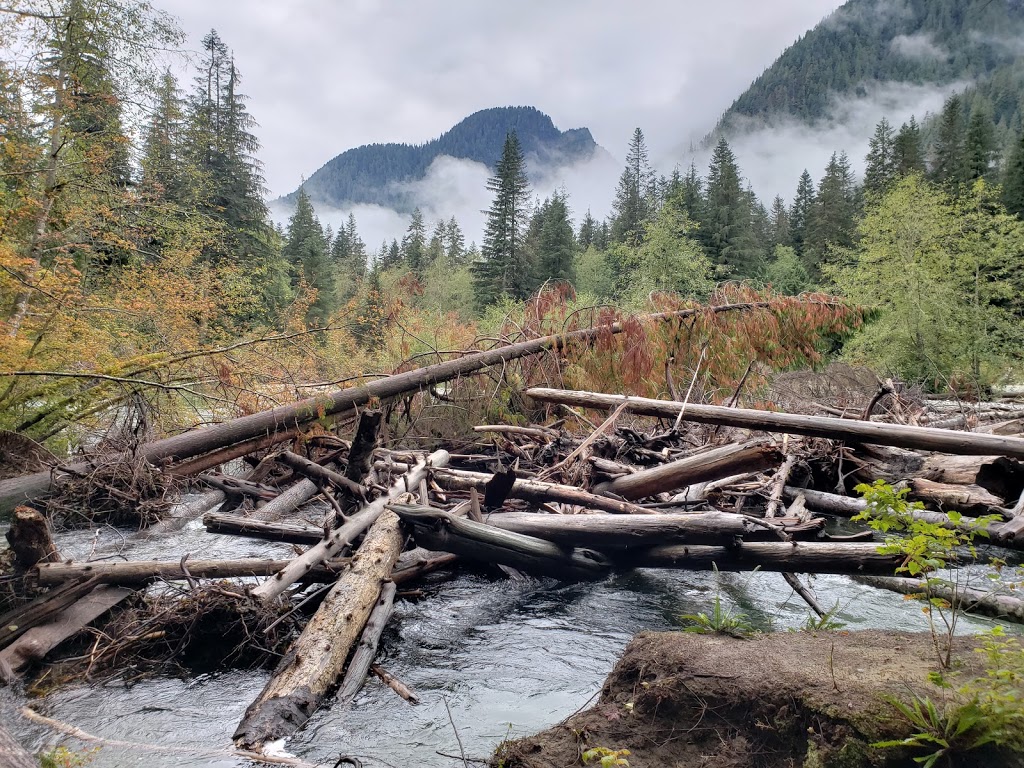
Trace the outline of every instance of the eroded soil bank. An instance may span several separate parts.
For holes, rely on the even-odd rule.
[[[874,631],[815,633],[802,632],[766,634],[750,639],[680,633],[642,633],[634,638],[606,682],[596,705],[537,735],[502,744],[491,763],[506,768],[561,768],[583,765],[582,754],[590,748],[629,749],[628,765],[632,768],[859,768],[863,766],[913,766],[921,752],[874,749],[871,742],[908,736],[914,730],[885,699],[886,695],[908,700],[913,691],[940,701],[944,692],[926,681],[936,665],[930,635]],[[978,751],[948,763],[957,766],[1023,766],[1024,756]],[[973,653],[970,639],[958,640],[956,658],[961,676],[979,673],[980,654]]]

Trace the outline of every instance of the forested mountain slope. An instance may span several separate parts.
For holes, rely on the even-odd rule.
[[[441,155],[475,161],[494,169],[509,131],[515,131],[526,156],[539,165],[562,165],[589,158],[599,148],[586,127],[560,132],[548,115],[533,107],[501,107],[482,110],[469,116],[439,137],[421,145],[397,144],[373,144],[351,149],[335,157],[314,173],[304,184],[304,189],[313,201],[333,205],[348,203],[373,203],[405,211],[413,208],[408,191],[403,185],[422,179],[433,161]],[[285,200],[293,201],[294,193]]]
[[[985,101],[996,123],[1014,129],[1020,127],[1024,84],[1024,0],[850,0],[787,49],[727,110],[718,128],[727,130],[770,122],[775,118],[790,116],[809,122],[829,117],[830,104],[835,96],[866,96],[872,87],[881,83],[936,84],[971,83],[970,101],[979,98]]]

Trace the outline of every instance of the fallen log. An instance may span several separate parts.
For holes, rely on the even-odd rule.
[[[368,618],[379,598],[383,582],[388,579],[402,548],[404,538],[398,516],[385,511],[373,523],[349,568],[341,575],[300,636],[293,644],[258,697],[248,709],[233,735],[236,744],[242,748],[260,750],[267,742],[288,736],[303,725],[319,706],[327,692],[337,681],[350,650],[358,640]]]
[[[40,660],[63,642],[82,631],[86,626],[132,594],[134,590],[106,585],[101,585],[55,616],[50,622],[33,627],[0,652],[0,682],[8,683],[33,661]]]
[[[635,414],[672,418],[679,416],[686,421],[744,428],[768,432],[777,432],[935,451],[955,454],[998,455],[1024,459],[1024,439],[999,435],[958,432],[936,429],[756,410],[657,400],[637,397],[545,388],[530,388],[523,393],[537,401],[563,404],[603,410],[620,406],[624,403]]]
[[[336,699],[343,705],[351,702],[362,687],[373,663],[381,636],[392,612],[396,589],[394,582],[388,582],[383,585],[377,604],[369,616],[361,638],[349,664]]]
[[[257,520],[270,521],[277,521],[320,493],[320,488],[316,483],[308,479],[304,478],[289,487],[275,498],[253,511],[252,518]]]
[[[645,515],[658,514],[654,511],[631,503],[593,494],[574,487],[527,479],[518,478],[514,482],[509,492],[510,497],[541,503],[554,501],[616,514],[636,514]],[[435,473],[434,478],[438,485],[447,490],[469,490],[474,488],[482,493],[493,476],[489,474],[447,469]]]
[[[365,489],[356,482],[328,467],[323,466],[290,451],[284,451],[277,457],[284,463],[317,484],[329,483],[350,493],[357,498],[362,499],[365,503]]]
[[[1014,537],[1011,523],[981,523],[977,518],[966,516],[962,517],[959,523],[955,523],[944,513],[925,510],[912,510],[912,518],[952,529],[981,534],[976,543],[994,544],[1011,549],[1024,549],[1024,540],[1019,541]],[[810,489],[803,489],[786,486],[784,496],[791,501],[803,495],[807,507],[818,512],[848,518],[858,515],[868,507],[864,500]]]
[[[802,527],[797,521],[775,518],[770,524],[757,518],[715,511],[709,512],[649,516],[589,515],[555,515],[509,512],[488,515],[484,522],[500,529],[547,540],[563,546],[592,548],[605,552],[632,549],[647,549],[663,543],[683,543],[728,545],[740,538],[777,539],[776,530],[787,532],[787,522]],[[824,524],[823,518],[806,528],[817,532]]]
[[[100,583],[98,579],[91,577],[81,577],[76,580],[62,585],[37,597],[31,601],[0,616],[0,649],[4,648],[33,627],[47,622],[88,593]]]
[[[446,451],[440,450],[433,453],[424,461],[418,464],[406,474],[400,477],[387,494],[365,506],[340,527],[331,531],[327,537],[293,560],[270,579],[252,592],[254,596],[265,601],[273,600],[320,562],[337,554],[342,548],[351,544],[356,537],[368,529],[381,515],[390,501],[416,488],[422,479],[426,478],[431,467],[445,467],[450,457]]]
[[[374,663],[369,670],[396,693],[409,703],[414,705],[419,704],[420,700],[413,690],[381,667]]]
[[[644,551],[628,552],[615,558],[618,567],[696,570],[750,571],[758,569],[765,571],[799,573],[866,574],[893,575],[902,562],[902,557],[879,554],[876,544],[797,542],[744,542],[730,547],[698,545],[665,545]]]
[[[504,565],[538,576],[549,576],[566,580],[591,580],[609,573],[610,564],[603,556],[591,551],[564,548],[549,541],[504,530],[455,516],[447,512],[428,507],[394,504],[390,506],[412,530],[417,544],[433,550],[442,550],[480,562]]]
[[[383,400],[467,375],[491,366],[505,364],[513,360],[582,342],[588,343],[604,335],[621,333],[625,327],[622,323],[613,323],[503,346],[390,376],[362,385],[308,398],[296,403],[241,417],[199,430],[194,430],[144,444],[138,452],[150,463],[157,464],[188,459],[242,442],[294,429],[312,421],[363,405],[374,399]],[[63,474],[60,468],[0,481],[0,514],[10,511],[13,507],[51,491]],[[647,319],[659,321],[689,317],[704,311],[718,313],[750,309],[767,306],[766,302],[731,304],[647,315]],[[88,470],[87,463],[76,463],[67,468],[80,473]]]
[[[750,443],[727,445],[656,467],[635,472],[598,485],[594,489],[595,494],[613,494],[629,500],[652,496],[662,492],[673,491],[692,484],[709,481],[736,474],[759,471],[775,465],[782,459],[781,453],[775,448],[758,441]]]
[[[323,528],[300,523],[267,522],[242,516],[222,513],[209,513],[203,516],[202,522],[209,533],[241,536],[251,538],[297,544],[312,545],[320,541],[324,534]]]
[[[141,585],[155,579],[170,580],[187,580],[180,559],[164,561],[101,561],[89,563],[53,563],[36,566],[40,585],[56,585],[72,579],[85,577],[98,579],[98,583],[125,585]],[[292,560],[282,560],[253,558],[229,560],[187,560],[186,565],[189,575],[196,579],[219,579],[272,576],[289,564]],[[326,568],[310,570],[306,575],[307,580],[332,582],[337,578],[336,561],[328,561]]]
[[[919,579],[902,577],[856,576],[855,580],[863,584],[925,599],[931,597],[943,600],[960,609],[968,612],[1024,623],[1024,598],[1014,595],[1002,594],[942,583],[927,584]]]
[[[377,444],[379,431],[383,416],[383,412],[378,409],[364,409],[360,415],[355,437],[349,452],[345,475],[348,480],[359,486],[370,472],[372,468],[373,454]],[[357,498],[362,498],[361,493]]]
[[[966,513],[977,513],[988,514],[1002,507],[1005,501],[977,485],[953,485],[920,478],[910,479],[911,498],[937,506],[941,509],[952,509]]]
[[[0,764],[6,768],[39,768],[40,764],[36,758],[25,749],[21,745],[7,730],[4,725],[0,722]]]

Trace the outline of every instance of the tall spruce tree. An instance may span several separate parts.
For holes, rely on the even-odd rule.
[[[870,199],[879,197],[885,193],[897,177],[896,134],[887,119],[883,118],[877,125],[873,136],[869,141],[869,149],[866,159],[864,182],[864,193]]]
[[[174,76],[168,71],[161,77],[155,95],[155,103],[153,113],[145,129],[141,162],[142,175],[141,186],[148,194],[184,206],[188,200],[188,184],[190,176],[185,139],[185,108],[183,95]]]
[[[914,173],[923,173],[925,169],[925,162],[920,127],[912,115],[907,122],[903,123],[895,138],[893,147],[895,170],[897,178],[902,178]]]
[[[540,220],[540,227],[536,251],[537,282],[541,283],[548,280],[574,281],[573,267],[576,245],[566,194],[557,190],[550,198],[544,201],[539,210]]]
[[[598,223],[592,216],[590,209],[588,209],[582,220],[577,237],[578,244],[581,250],[585,250],[594,244],[597,232]]]
[[[325,325],[329,316],[337,308],[336,283],[336,271],[328,252],[329,246],[322,226],[304,189],[300,188],[295,211],[289,221],[286,237],[282,250],[282,255],[292,268],[294,285],[302,283],[316,291],[316,297],[307,310],[306,320],[310,325],[321,326]]]
[[[413,210],[409,226],[402,240],[402,256],[408,269],[418,276],[421,276],[428,265],[426,226],[422,212],[418,207]]]
[[[445,234],[446,244],[446,254],[447,264],[452,267],[458,267],[465,263],[467,253],[464,234],[456,218],[453,215],[447,222]]]
[[[968,179],[968,168],[966,151],[963,101],[959,94],[953,94],[946,101],[940,116],[931,169],[931,179],[952,189],[960,187]]]
[[[473,267],[475,302],[480,309],[506,296],[516,299],[525,299],[534,287],[533,272],[524,240],[526,227],[530,217],[530,186],[526,171],[525,157],[516,134],[513,130],[507,135],[495,175],[488,180],[487,189],[495,195],[487,214],[481,258]]]
[[[1024,219],[1024,130],[1022,130],[1010,153],[1004,165],[1002,191],[1002,201],[1008,211]]]
[[[966,181],[971,182],[981,178],[988,178],[992,172],[996,151],[996,144],[992,117],[989,111],[982,106],[972,111],[965,139],[966,171]]]
[[[743,278],[754,277],[760,268],[760,251],[753,234],[750,195],[742,188],[739,168],[734,155],[726,139],[721,137],[713,153],[706,183],[706,199],[704,217],[701,222],[706,252],[721,274]]]
[[[634,245],[638,244],[642,238],[644,225],[649,219],[652,213],[655,190],[655,176],[648,162],[648,152],[642,130],[638,127],[634,131],[630,143],[625,167],[619,181],[613,206],[612,226],[611,235],[614,241]]]
[[[791,243],[797,255],[804,258],[805,245],[808,221],[815,201],[815,189],[813,180],[808,170],[804,169],[799,179],[795,197],[791,208],[790,219]],[[810,263],[810,259],[804,259],[806,265]]]
[[[773,253],[777,245],[790,246],[791,242],[790,213],[781,195],[777,195],[773,200],[772,207],[769,213],[769,239]]]
[[[848,248],[852,246],[856,227],[857,203],[854,179],[848,158],[844,152],[832,155],[819,186],[808,218],[804,248],[805,260],[812,269],[812,275],[819,275],[821,266],[832,248]]]

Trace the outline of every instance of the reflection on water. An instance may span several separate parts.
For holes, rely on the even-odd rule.
[[[459,750],[449,712],[468,757],[486,758],[504,736],[531,733],[557,722],[585,705],[596,693],[630,637],[640,630],[666,630],[680,627],[679,615],[711,610],[716,593],[726,605],[742,611],[760,628],[781,630],[800,627],[810,613],[777,573],[721,574],[641,570],[586,584],[563,584],[549,580],[495,581],[472,575],[428,580],[425,597],[417,602],[400,601],[381,645],[382,664],[416,691],[424,703],[413,708],[375,680],[371,680],[350,707],[322,710],[287,746],[289,751],[311,762],[332,766],[341,754],[356,756],[367,766],[462,766]],[[143,752],[105,746],[92,764],[97,768],[140,766],[244,766],[250,763],[226,755],[233,729],[268,677],[266,672],[231,672],[185,680],[161,679],[139,683],[128,689],[114,684],[98,688],[76,686],[54,693],[39,705],[46,714],[106,738],[183,748],[194,747],[202,753]],[[862,586],[840,576],[818,576],[811,581],[823,606],[839,605],[837,617],[851,628],[926,629],[920,606],[894,594]],[[193,524],[175,539],[182,549],[168,554],[157,541],[137,539],[127,544],[132,560],[192,551],[193,557],[287,556],[288,546],[206,535]],[[53,733],[12,716],[10,692],[0,691],[0,713],[19,735],[43,746]],[[989,625],[984,620],[968,619],[960,627],[972,632]]]

